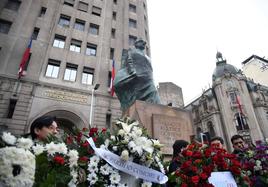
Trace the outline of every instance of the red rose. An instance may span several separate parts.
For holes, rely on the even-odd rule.
[[[53,160],[57,163],[63,165],[64,163],[65,162],[63,157],[59,156],[55,156]]]
[[[91,128],[89,134],[89,135],[91,138],[94,134],[98,132],[98,128]]]
[[[201,159],[198,159],[194,161],[195,164],[199,164],[203,162],[202,161]]]
[[[230,170],[234,175],[240,175],[241,173],[240,169],[238,167],[232,166],[231,165]]]
[[[208,177],[208,175],[204,172],[203,171],[200,175],[201,179],[206,180]]]
[[[199,176],[196,175],[196,176],[191,177],[192,182],[196,185],[198,184],[199,180]]]

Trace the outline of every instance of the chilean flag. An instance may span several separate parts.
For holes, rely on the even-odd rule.
[[[26,64],[29,59],[30,53],[32,42],[32,37],[28,45],[28,46],[24,52],[23,56],[21,60],[19,68],[18,76],[19,80],[23,75],[23,74],[25,67]]]
[[[240,99],[240,98],[236,93],[236,101],[241,115],[242,113],[243,115],[241,102]]]
[[[111,96],[114,96],[114,85],[113,84],[115,76],[115,62],[113,58],[112,63],[112,68],[111,77],[110,88],[110,92]]]

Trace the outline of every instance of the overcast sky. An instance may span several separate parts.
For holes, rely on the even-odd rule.
[[[216,65],[216,54],[217,50],[221,52],[228,63],[233,65],[242,70],[241,62],[245,60],[253,54],[263,57],[268,57],[268,0],[147,0],[149,28],[152,63],[154,70],[154,77],[156,84],[160,82],[172,82],[181,87],[183,92],[184,102],[186,104],[202,94],[202,89],[207,88],[212,84],[212,75]]]

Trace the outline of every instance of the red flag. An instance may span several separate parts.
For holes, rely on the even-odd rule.
[[[31,46],[32,44],[32,37],[25,51],[24,52],[23,56],[21,60],[19,68],[18,76],[19,80],[23,75],[23,74],[25,67],[26,63],[29,59]]]
[[[236,101],[241,115],[242,113],[243,115],[242,108],[240,98],[236,93]]]
[[[112,72],[111,77],[110,88],[110,92],[111,96],[114,96],[114,85],[113,84],[115,76],[115,62],[113,59],[112,64]]]

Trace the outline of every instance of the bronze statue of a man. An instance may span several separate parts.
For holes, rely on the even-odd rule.
[[[153,79],[153,71],[150,58],[144,53],[146,43],[143,39],[139,39],[135,41],[135,48],[129,49],[124,59],[122,56],[122,67],[117,73],[115,77],[114,84],[115,92],[117,96],[120,101],[122,110],[124,111],[130,107],[136,100],[140,100],[145,101],[152,103],[156,103],[160,104],[160,99],[157,91],[154,84]]]

